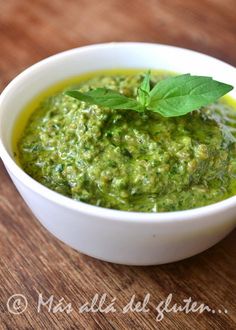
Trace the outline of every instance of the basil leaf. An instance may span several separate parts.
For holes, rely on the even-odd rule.
[[[82,93],[76,90],[70,91],[65,92],[65,94],[73,97],[77,99],[88,103],[105,107],[108,107],[112,109],[117,109],[132,110],[140,112],[144,111],[144,107],[137,101],[135,99],[129,98],[115,91],[103,88],[99,88],[92,90],[85,93]]]
[[[150,71],[148,71],[145,75],[143,80],[140,86],[137,91],[137,101],[143,105],[145,107],[149,103],[150,81]]]
[[[114,109],[134,110],[135,111],[142,112],[145,110],[156,112],[165,117],[170,117],[181,116],[214,102],[221,97],[233,89],[233,86],[214,80],[210,77],[198,76],[194,76],[187,74],[177,76],[168,78],[159,82],[150,91],[150,72],[146,73],[142,82],[137,91],[137,100],[129,98],[124,95],[110,89],[102,88],[91,90],[85,93],[76,90],[72,91],[67,91],[66,94],[84,102]]]
[[[192,76],[189,74],[182,75],[168,78],[157,83],[151,91],[150,94],[150,101],[148,105],[148,110],[160,113],[162,116],[167,117],[181,116],[207,105],[215,101],[233,89],[232,86],[214,80],[210,77],[198,76]]]

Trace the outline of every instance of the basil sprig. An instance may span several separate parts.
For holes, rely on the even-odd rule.
[[[83,93],[77,90],[66,91],[66,94],[77,99],[90,104],[117,109],[132,110],[140,112],[149,111],[156,112],[165,117],[170,117],[181,116],[212,103],[233,89],[233,86],[214,80],[210,77],[186,74],[167,78],[160,81],[151,89],[150,86],[150,72],[146,73],[142,82],[138,88],[136,99],[127,97],[119,92],[104,88],[98,88]]]

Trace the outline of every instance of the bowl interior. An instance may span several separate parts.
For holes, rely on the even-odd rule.
[[[11,137],[15,121],[23,107],[38,94],[52,85],[65,79],[88,72],[105,69],[124,68],[163,69],[184,73],[190,73],[200,75],[208,75],[225,82],[236,86],[236,69],[229,65],[218,60],[205,55],[188,50],[164,45],[149,44],[141,43],[110,43],[84,47],[64,52],[46,59],[34,65],[19,75],[12,81],[1,95],[0,110],[0,138],[7,152],[12,156]],[[236,98],[236,91],[232,91],[231,95]]]

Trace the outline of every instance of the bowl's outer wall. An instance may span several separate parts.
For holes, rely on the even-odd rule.
[[[236,203],[232,203],[225,207],[217,208],[217,212],[200,212],[196,209],[189,213],[187,221],[182,221],[181,212],[168,221],[163,221],[165,217],[158,213],[153,220],[150,215],[145,214],[141,215],[142,221],[136,221],[133,213],[123,212],[119,220],[113,218],[110,210],[100,210],[98,217],[91,210],[91,205],[86,206],[86,213],[81,203],[73,201],[75,207],[68,207],[64,197],[56,194],[52,200],[39,185],[19,169],[12,159],[12,150],[11,143],[12,129],[16,119],[23,106],[42,90],[59,81],[82,73],[96,70],[116,68],[140,68],[165,69],[183,73],[188,72],[201,75],[209,75],[217,79],[236,86],[236,70],[231,66],[202,54],[174,47],[160,45],[136,43],[116,43],[85,47],[65,52],[45,60],[28,69],[16,78],[5,90],[0,97],[0,150],[2,159],[14,183],[22,196],[35,215],[48,230],[61,240],[76,249],[86,254],[108,261],[125,264],[141,265],[158,264],[179,260],[193,255],[200,252],[213,245],[230,232],[235,226]],[[236,98],[235,91],[230,94]]]
[[[116,221],[99,217],[83,214],[56,204],[47,199],[47,197],[37,193],[32,193],[32,190],[22,184],[13,174],[9,172],[12,179],[20,193],[34,214],[46,228],[58,238],[77,250],[91,256],[107,261],[130,265],[149,265],[166,263],[175,261],[192,256],[210,247],[226,236],[235,227],[235,208],[230,208],[223,212],[212,215],[194,219],[189,219],[189,221],[158,222],[136,223],[129,220],[129,213],[123,221]]]

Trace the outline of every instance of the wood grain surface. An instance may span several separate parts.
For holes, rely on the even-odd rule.
[[[236,232],[231,233],[226,239],[209,250],[199,255],[177,263],[152,267],[128,267],[102,262],[78,253],[61,243],[46,231],[33,216],[17,192],[1,163],[0,168],[0,329],[151,329],[221,329],[228,330],[236,328]],[[111,41],[141,41],[165,43],[198,50],[236,65],[236,0],[145,0],[0,0],[0,90],[16,75],[26,67],[50,55],[66,49],[93,43]],[[160,323],[156,321],[156,306],[171,293],[173,294],[173,303],[183,304],[183,300],[190,297],[200,303],[204,303],[216,309],[216,313],[168,313]],[[106,294],[106,307],[115,298],[116,312],[80,312],[79,308],[86,302],[90,302],[96,293],[100,296]],[[53,295],[53,306],[57,305],[63,297],[62,306],[71,303],[73,309],[72,313],[60,312],[54,313],[45,306],[38,312],[38,301],[40,292],[45,301]],[[150,293],[149,312],[134,312],[122,313],[122,308],[136,295],[135,301],[142,301],[147,293]],[[10,300],[7,308],[8,299],[14,294],[23,294],[29,303],[26,311],[18,315],[8,312],[15,307],[23,308]],[[219,314],[218,309],[222,309],[223,313]]]

